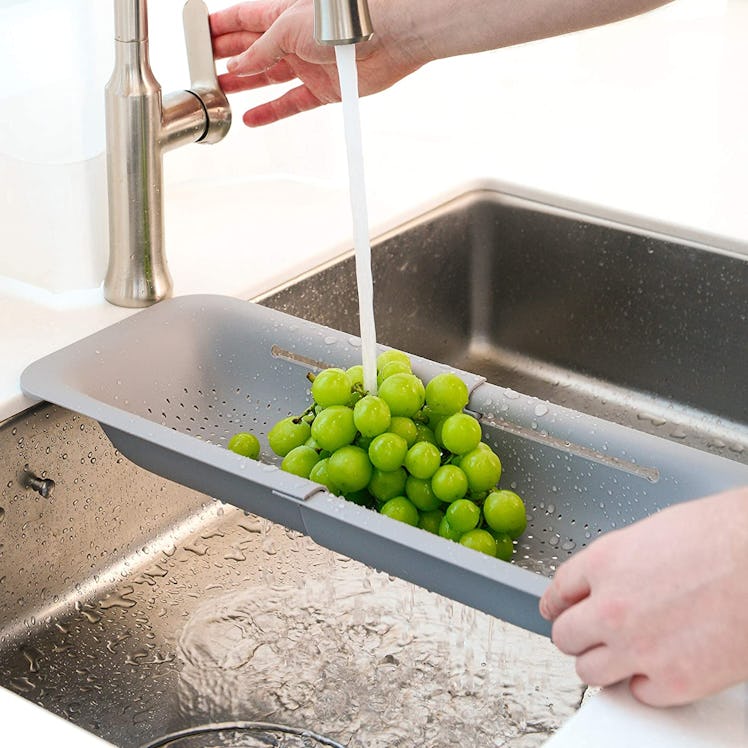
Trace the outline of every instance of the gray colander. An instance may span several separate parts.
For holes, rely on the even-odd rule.
[[[336,497],[319,485],[280,471],[264,436],[279,418],[302,412],[309,403],[307,372],[332,365],[346,367],[361,361],[359,339],[249,302],[224,297],[199,295],[165,301],[30,365],[20,379],[24,392],[98,420],[116,448],[135,463],[155,473],[306,534],[324,546],[530,630],[548,635],[550,625],[539,616],[537,602],[559,563],[603,532],[632,523],[666,506],[748,482],[748,467],[492,385],[474,374],[458,371],[471,391],[469,410],[481,419],[484,437],[503,459],[502,487],[515,489],[526,501],[529,527],[518,544],[513,564],[502,562]],[[229,438],[240,429],[254,432],[261,439],[261,462],[250,461],[224,448]],[[413,356],[413,370],[425,381],[451,368]]]

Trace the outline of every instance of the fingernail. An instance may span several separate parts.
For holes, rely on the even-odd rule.
[[[226,64],[226,68],[228,72],[232,72],[239,66],[240,58],[238,57],[234,57],[227,60]]]

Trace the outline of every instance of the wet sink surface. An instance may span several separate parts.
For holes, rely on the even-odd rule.
[[[310,730],[351,748],[401,746],[504,745],[539,745],[578,707],[583,691],[570,663],[545,639],[378,572],[319,547],[305,537],[150,475],[119,456],[96,423],[50,405],[3,428],[2,455],[17,464],[48,465],[57,485],[49,500],[5,483],[0,498],[4,510],[2,547],[0,683],[120,746],[141,746],[168,734],[210,723],[257,721]],[[256,743],[239,733],[220,740],[202,732],[181,746],[313,746],[317,743],[271,742],[278,734],[267,732]]]
[[[47,404],[0,427],[0,454],[7,473],[0,487],[0,683],[120,746],[139,746],[206,723],[259,722],[308,730],[348,747],[539,746],[578,706],[584,691],[569,662],[548,641],[316,546],[309,539],[151,475],[120,457],[94,422]],[[373,257],[379,338],[385,343],[486,376],[490,381],[738,460],[745,460],[748,428],[745,398],[738,397],[748,363],[746,340],[748,261],[494,193],[475,193],[448,204],[376,242]],[[347,258],[265,297],[263,303],[355,334],[358,324],[352,259]],[[267,732],[195,733],[172,745],[318,745],[314,737]],[[21,487],[18,479],[25,466],[58,484],[47,499]]]
[[[748,355],[748,257],[496,192],[478,191],[457,199],[380,239],[372,249],[377,335],[380,342],[487,377],[487,381],[735,460],[748,462],[748,400],[744,397]],[[270,295],[263,303],[295,315],[353,333],[358,329],[353,258],[348,258]]]

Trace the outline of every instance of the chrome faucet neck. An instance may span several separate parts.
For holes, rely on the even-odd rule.
[[[115,40],[122,42],[134,42],[148,40],[147,0],[114,0],[114,20]]]
[[[231,114],[228,102],[218,83],[213,60],[207,8],[202,0],[187,0],[184,7],[184,22],[192,82],[191,89],[164,95],[150,68],[146,0],[114,0],[116,54],[114,69],[106,89],[107,166],[109,213],[109,262],[104,284],[105,297],[113,304],[129,307],[145,307],[171,295],[172,285],[164,250],[163,199],[163,153],[192,142],[214,143],[225,136],[230,126]]]
[[[370,39],[373,33],[367,0],[315,0],[314,4],[315,14],[315,39],[319,44],[332,45],[354,44]]]

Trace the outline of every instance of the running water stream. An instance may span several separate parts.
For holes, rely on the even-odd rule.
[[[335,45],[335,51],[340,83],[349,175],[350,200],[351,204],[360,323],[360,334],[362,345],[362,362],[364,377],[364,389],[371,394],[376,394],[377,389],[376,366],[376,336],[373,300],[373,283],[371,267],[371,251],[369,235],[367,201],[366,197],[356,61],[354,44]]]

